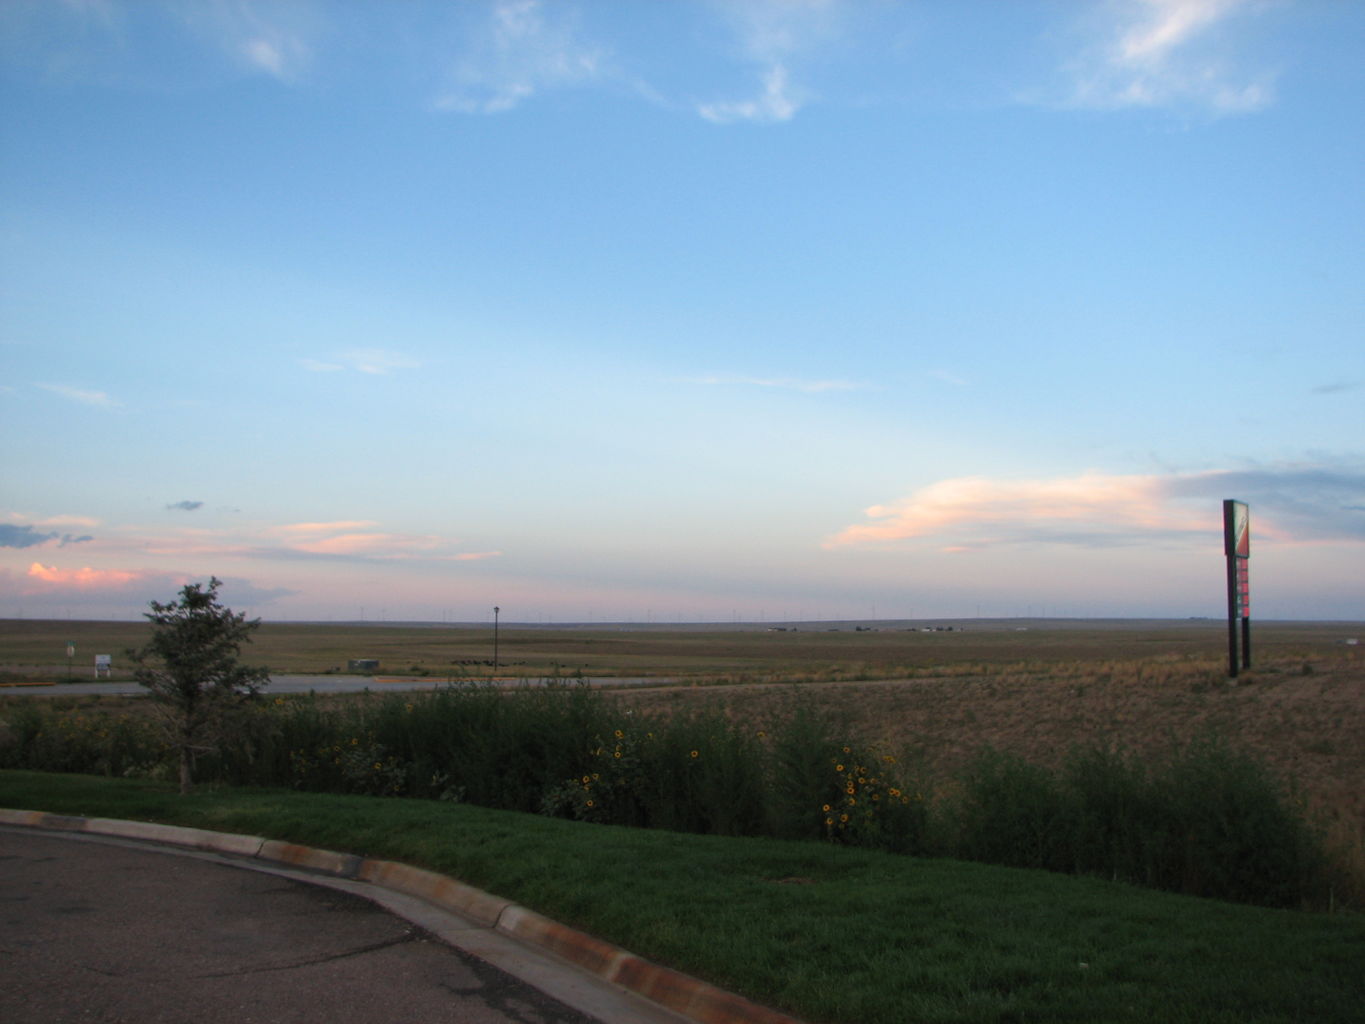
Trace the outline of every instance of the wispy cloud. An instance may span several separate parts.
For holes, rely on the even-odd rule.
[[[90,588],[106,589],[124,587],[143,579],[146,574],[138,571],[90,568],[62,569],[55,566],[48,566],[36,561],[30,565],[27,574],[30,579],[46,583],[85,589]]]
[[[105,609],[104,614],[115,608],[122,614],[147,608],[147,601],[166,600],[187,583],[207,576],[156,569],[100,568],[90,566],[63,567],[35,561],[23,572],[0,568],[0,592],[23,596],[28,601],[53,609],[76,606]],[[225,591],[234,607],[267,603],[295,592],[281,587],[261,587],[241,578],[229,576],[225,579]]]
[[[705,102],[697,105],[697,114],[714,123],[730,123],[740,121],[763,123],[784,122],[793,118],[810,98],[810,92],[793,82],[792,65],[807,53],[837,36],[842,28],[843,6],[833,0],[751,0],[745,3],[719,3],[715,8],[730,24],[745,60],[756,66],[760,89],[746,98]]]
[[[1119,0],[1085,13],[1087,44],[1067,69],[1073,87],[1069,101],[1078,106],[1106,108],[1145,107],[1191,104],[1220,113],[1250,112],[1263,108],[1274,100],[1274,75],[1270,69],[1249,70],[1238,57],[1234,30],[1264,6],[1251,0]]]
[[[1103,547],[1216,536],[1221,520],[1221,500],[1232,496],[1251,503],[1256,534],[1286,543],[1337,540],[1365,542],[1365,515],[1356,508],[1365,496],[1365,470],[1293,466],[1245,471],[1221,471],[1163,476],[1085,474],[1077,477],[1016,481],[977,477],[955,478],[933,483],[894,503],[867,508],[865,522],[849,526],[824,542],[827,548],[931,540],[947,550],[958,551],[1018,544],[1052,544]]]
[[[52,527],[56,526],[93,528],[101,525],[101,520],[88,516],[69,514],[63,514],[44,518],[35,524],[44,527]]]
[[[299,79],[313,64],[314,38],[326,25],[316,0],[196,0],[192,3],[170,0],[63,0],[59,2],[7,3],[6,43],[27,63],[40,65],[52,77],[105,80],[125,78],[143,81],[155,71],[144,66],[146,48],[164,37],[166,24],[189,35],[196,50],[221,54],[242,70],[288,82]],[[204,63],[200,52],[195,52],[196,63]]]
[[[195,511],[202,507],[204,503],[201,501],[183,500],[165,506],[167,510]]]
[[[1315,394],[1333,394],[1358,390],[1365,388],[1365,381],[1355,380],[1348,380],[1329,383],[1312,387],[1311,392]]]
[[[856,382],[840,379],[803,379],[784,377],[757,377],[713,375],[682,379],[684,383],[706,385],[747,386],[812,393],[861,390],[867,386]]]
[[[492,8],[486,21],[478,27],[471,44],[452,70],[450,86],[435,99],[436,109],[465,113],[493,114],[508,111],[541,92],[583,85],[602,76],[607,54],[605,47],[585,37],[572,8],[564,4],[547,4],[537,0],[499,0]]]
[[[113,409],[122,405],[103,391],[78,388],[66,385],[45,383],[36,385],[42,389],[71,401],[97,408]]]
[[[380,524],[370,521],[338,521],[288,524],[266,530],[266,536],[278,538],[279,543],[271,547],[256,547],[249,552],[250,556],[276,560],[316,558],[357,561],[466,561],[501,556],[501,551],[462,552],[447,538],[435,535],[395,533],[375,529]]]
[[[806,97],[799,91],[793,90],[786,67],[776,63],[761,74],[762,88],[756,96],[744,100],[722,101],[700,104],[697,109],[703,118],[714,123],[730,123],[738,121],[762,122],[781,122],[789,120],[799,111]]]
[[[176,4],[169,8],[189,30],[219,48],[241,66],[285,82],[297,80],[307,71],[313,60],[313,37],[319,29],[320,19],[309,2],[280,3],[263,0],[211,0],[202,3]]]
[[[378,525],[375,521],[367,520],[340,520],[342,521],[312,522],[306,522],[286,524],[271,528],[269,532],[288,537],[321,534],[360,529],[371,527]]]
[[[342,372],[348,370],[370,375],[384,375],[399,370],[419,368],[421,364],[417,359],[402,353],[380,348],[352,349],[322,360],[309,358],[300,359],[299,364],[309,372],[328,373]]]

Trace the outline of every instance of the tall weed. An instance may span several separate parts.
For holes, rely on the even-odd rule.
[[[1329,891],[1323,843],[1263,766],[1217,739],[1204,739],[1146,761],[1105,746],[1078,747],[1056,771],[988,748],[931,802],[898,756],[854,738],[837,718],[798,700],[761,731],[720,708],[636,717],[580,682],[511,689],[472,683],[330,703],[314,698],[261,700],[235,709],[215,754],[199,759],[198,774],[205,780],[332,792],[444,799],[599,822],[691,832],[820,840],[907,853],[933,853],[1014,866],[1089,874],[1202,896],[1279,906],[1322,905],[1354,890],[1337,880]],[[90,713],[61,703],[9,703],[0,727],[0,767],[111,775],[156,773],[169,763],[170,751],[153,722],[135,715]]]
[[[1098,875],[1186,894],[1273,906],[1323,905],[1326,897],[1325,862],[1321,842],[1263,766],[1214,737],[1177,747],[1149,764],[1123,752],[1101,747],[1075,748],[1059,773],[989,749],[982,752],[959,781],[955,798],[938,809],[947,817],[948,855],[1013,866]]]

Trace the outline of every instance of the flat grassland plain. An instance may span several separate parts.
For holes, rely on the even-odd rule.
[[[219,788],[185,801],[163,782],[2,772],[11,805],[172,821],[381,855],[453,874],[664,963],[816,1022],[1059,1020],[1286,1021],[1359,1019],[1359,914],[1305,914],[1199,900],[1108,883],[929,858],[902,872],[884,854],[829,844],[727,839],[592,826],[453,803]],[[1255,756],[1280,777],[1324,828],[1343,882],[1336,908],[1365,907],[1365,660],[1359,643],[1365,624],[1256,623],[1253,669],[1228,679],[1226,625],[1214,621],[1066,622],[1039,620],[953,623],[953,632],[910,631],[906,623],[789,624],[785,627],[506,627],[499,630],[497,683],[614,676],[646,682],[598,690],[637,730],[648,716],[719,710],[757,731],[805,706],[840,719],[851,741],[886,744],[926,783],[928,800],[950,792],[958,772],[984,745],[1056,766],[1074,743],[1153,753],[1212,735]],[[279,673],[344,672],[347,658],[378,658],[372,693],[402,692],[405,680],[493,680],[491,627],[265,624],[243,658]],[[67,641],[78,646],[76,679],[89,680],[93,653],[113,654],[116,674],[127,678],[126,649],[144,642],[146,624],[0,621],[0,683],[62,679]],[[143,697],[71,696],[55,705],[78,715],[150,712]],[[18,686],[0,689],[0,722],[26,700]],[[317,696],[323,706],[377,699],[352,693]]]
[[[803,701],[836,715],[852,737],[881,744],[911,759],[928,783],[949,777],[986,745],[1046,765],[1057,765],[1074,744],[1108,744],[1139,754],[1156,754],[1174,745],[1214,735],[1256,756],[1296,793],[1337,843],[1365,855],[1365,646],[1365,623],[1253,622],[1253,667],[1229,680],[1226,624],[1216,620],[1043,620],[689,625],[502,626],[498,632],[498,668],[494,676],[492,626],[264,623],[242,659],[280,673],[345,673],[348,658],[377,658],[376,691],[400,689],[404,677],[458,681],[622,677],[646,682],[608,691],[631,714],[661,714],[713,704],[761,729]],[[128,678],[127,650],[146,641],[146,623],[15,620],[0,620],[0,684],[90,678],[94,653],[112,654],[115,677]],[[86,707],[121,707],[139,698],[82,698]],[[0,687],[0,700],[21,699],[22,687]],[[67,665],[67,643],[80,655]]]

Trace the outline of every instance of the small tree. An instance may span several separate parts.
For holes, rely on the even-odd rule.
[[[244,667],[237,662],[241,644],[250,642],[250,634],[261,624],[259,619],[250,621],[218,603],[219,580],[213,576],[206,587],[197,583],[184,586],[178,601],[165,604],[150,602],[151,612],[144,615],[153,625],[152,639],[132,656],[136,664],[135,678],[166,713],[172,743],[178,752],[180,793],[187,794],[192,788],[192,766],[196,753],[215,750],[225,710],[267,685],[269,669]]]

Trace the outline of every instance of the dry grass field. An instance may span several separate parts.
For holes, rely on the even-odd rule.
[[[884,622],[862,632],[852,624],[779,630],[756,627],[505,627],[500,632],[500,677],[617,676],[657,679],[659,684],[613,692],[624,708],[642,714],[717,704],[760,727],[802,699],[846,720],[849,733],[911,754],[929,783],[953,773],[985,745],[1053,765],[1076,743],[1101,742],[1154,757],[1174,744],[1214,734],[1254,754],[1299,792],[1312,811],[1328,822],[1336,844],[1356,849],[1355,859],[1365,862],[1365,648],[1347,642],[1365,636],[1363,624],[1267,623],[1254,627],[1255,666],[1235,681],[1227,679],[1226,626],[1216,621],[1098,621],[960,622],[953,631],[926,632]],[[461,679],[491,677],[492,631],[484,628],[365,625],[265,624],[245,657],[281,672],[336,672],[351,657],[377,657],[383,672]],[[87,623],[0,621],[0,681],[59,677],[67,640],[76,642],[82,666],[97,651],[116,655],[142,642],[146,627],[136,623]]]
[[[1360,881],[1365,881],[1365,657],[1360,646],[1346,644],[1360,629],[1298,626],[1267,627],[1255,651],[1255,668],[1228,679],[1224,630],[1150,629],[1112,631],[1030,630],[1028,637],[933,637],[966,641],[957,652],[940,647],[936,664],[915,666],[901,677],[819,682],[789,683],[746,683],[625,690],[615,698],[641,715],[718,702],[732,715],[760,725],[788,712],[798,700],[813,704],[846,722],[849,735],[879,742],[918,765],[927,786],[940,785],[986,746],[1056,767],[1076,744],[1099,743],[1154,758],[1176,745],[1216,737],[1253,754],[1293,790]]]
[[[814,704],[846,720],[850,733],[911,754],[931,779],[952,773],[986,744],[1043,764],[1057,764],[1074,744],[1095,741],[1154,756],[1176,743],[1215,735],[1252,751],[1316,805],[1333,807],[1365,821],[1365,665],[1353,651],[1334,657],[1276,659],[1230,683],[1216,659],[1161,658],[963,666],[920,678],[791,684],[746,684],[664,687],[621,691],[615,699],[642,713],[718,702],[734,714],[761,724],[787,712],[799,700]]]

